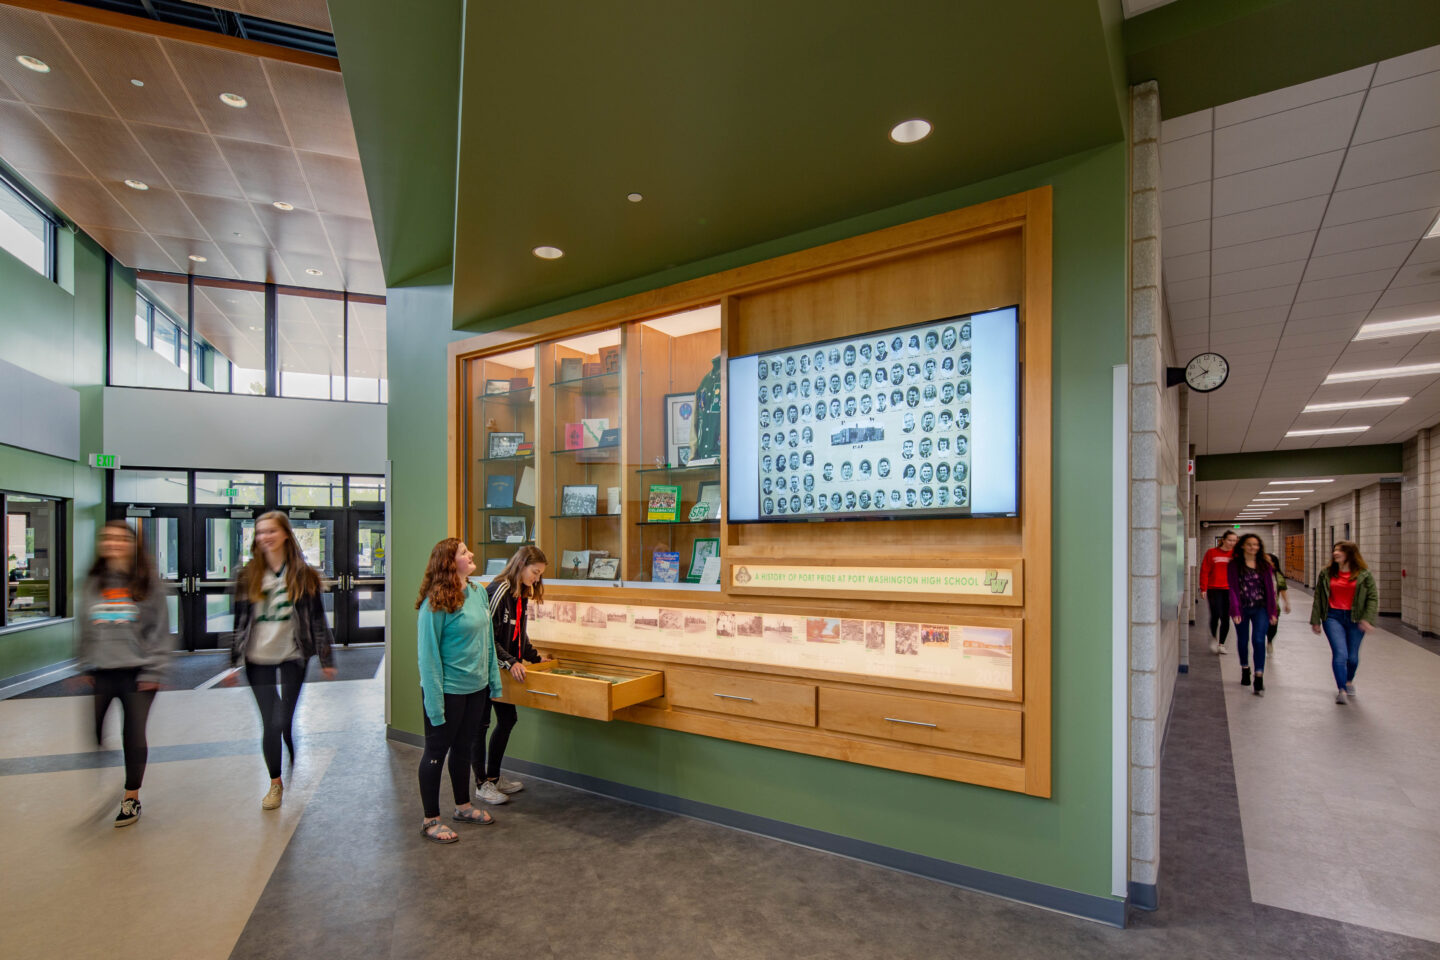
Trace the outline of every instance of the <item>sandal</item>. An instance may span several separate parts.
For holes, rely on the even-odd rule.
[[[460,837],[451,829],[442,823],[438,817],[422,821],[422,834],[426,839],[436,843],[447,844],[457,842]]]
[[[452,820],[459,823],[466,823],[484,825],[494,824],[494,818],[486,811],[473,807],[468,811],[463,811],[457,807],[452,815]]]

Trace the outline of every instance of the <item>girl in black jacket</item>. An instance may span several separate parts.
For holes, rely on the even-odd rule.
[[[532,544],[521,547],[487,588],[497,656],[502,669],[508,669],[517,681],[525,678],[525,664],[539,662],[542,658],[529,641],[526,628],[531,604],[543,601],[543,577],[547,564],[546,555]],[[479,799],[490,804],[507,803],[508,795],[523,790],[523,782],[501,776],[501,766],[510,734],[517,721],[517,711],[513,704],[492,702],[487,698],[481,714],[480,729],[474,745],[473,762]],[[497,721],[496,730],[487,743],[492,705]]]

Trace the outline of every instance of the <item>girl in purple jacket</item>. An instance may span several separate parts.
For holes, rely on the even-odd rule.
[[[1254,655],[1253,693],[1263,697],[1266,635],[1269,626],[1278,623],[1279,611],[1276,598],[1275,577],[1260,537],[1253,533],[1246,533],[1240,539],[1235,549],[1235,559],[1228,564],[1230,614],[1236,626],[1237,645],[1242,672],[1241,685],[1251,685],[1252,677],[1249,661],[1252,644]]]

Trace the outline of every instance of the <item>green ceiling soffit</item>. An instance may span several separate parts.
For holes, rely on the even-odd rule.
[[[1440,43],[1440,2],[1429,0],[1178,0],[1126,21],[1123,30],[1129,83],[1158,80],[1164,116],[1175,117],[1363,66]]]
[[[1196,480],[1201,482],[1248,479],[1308,478],[1360,474],[1401,474],[1403,467],[1403,445],[1399,443],[1230,454],[1203,455],[1196,458]]]
[[[625,4],[467,4],[455,236],[455,326],[471,330],[497,329],[543,304],[574,302],[641,278],[683,274],[687,266],[1123,139],[1127,101],[1119,64],[1117,0],[1034,0],[1025,4],[981,4],[972,0],[884,5],[864,0],[739,0],[722,6],[651,1]],[[921,144],[901,147],[887,140],[892,124],[918,115],[934,122],[934,134]],[[529,251],[542,243],[567,251],[559,261],[540,261]],[[348,77],[352,65],[342,36],[341,61]],[[643,203],[626,202],[630,192],[644,194]]]
[[[453,260],[455,171],[460,85],[460,43],[464,0],[330,0],[329,6],[387,286],[449,283]]]

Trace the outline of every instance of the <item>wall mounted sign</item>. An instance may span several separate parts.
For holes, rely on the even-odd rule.
[[[1021,605],[1023,601],[1023,561],[1012,560],[962,567],[946,565],[904,566],[899,565],[863,566],[818,563],[802,564],[736,561],[730,567],[731,592],[779,595],[818,595],[843,593],[847,596],[915,600],[934,602]]]

